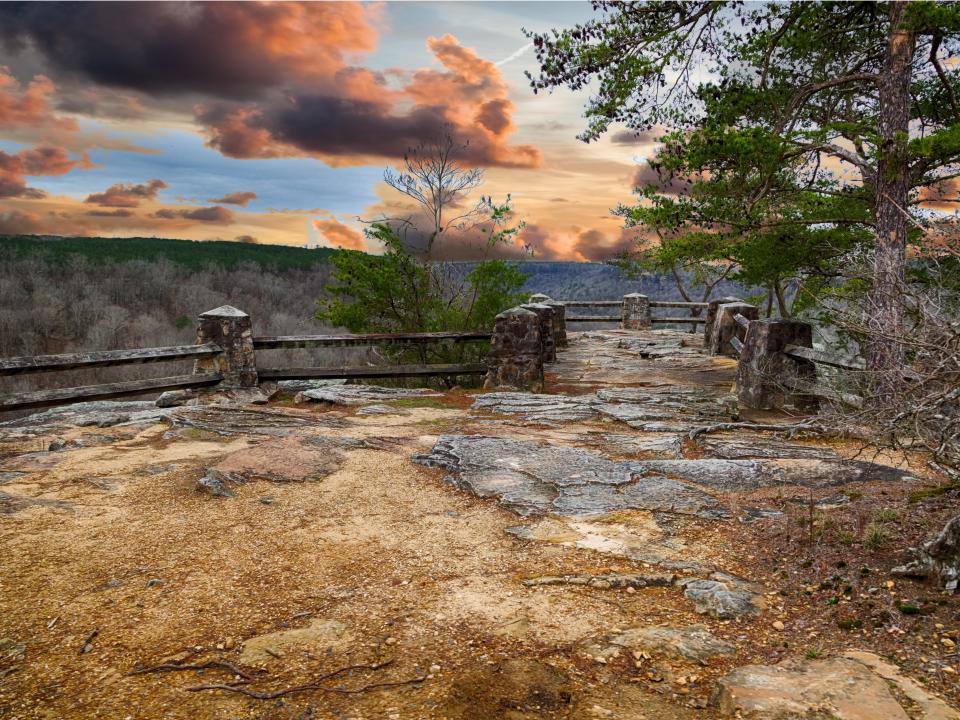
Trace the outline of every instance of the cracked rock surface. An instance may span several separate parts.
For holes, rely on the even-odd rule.
[[[642,509],[714,517],[725,515],[718,501],[708,493],[677,481],[656,475],[645,475],[645,466],[634,462],[615,462],[597,454],[576,448],[547,446],[529,442],[490,437],[449,435],[440,437],[429,454],[414,456],[415,462],[428,466],[441,467],[450,472],[448,479],[455,486],[479,497],[494,497],[520,515],[551,513],[574,515],[609,512],[621,509]]]

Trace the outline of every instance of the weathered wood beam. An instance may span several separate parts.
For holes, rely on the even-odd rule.
[[[663,301],[650,301],[650,306],[653,307],[680,308],[689,308],[698,309],[707,308],[710,303],[702,302]]]
[[[698,317],[652,317],[651,322],[655,324],[675,323],[686,324],[705,324],[705,319]]]
[[[840,358],[820,350],[790,344],[785,346],[783,351],[785,354],[843,369],[854,370],[865,370],[865,364],[862,360],[846,361]]]
[[[622,320],[620,316],[573,316],[565,318],[568,323],[573,322],[614,322],[618,323]]]
[[[622,305],[623,300],[599,300],[595,301],[587,300],[562,300],[558,301],[569,307],[618,307]]]
[[[736,336],[732,336],[729,340],[730,345],[734,348],[735,352],[739,355],[743,349],[743,344],[741,340]]]
[[[83,401],[114,398],[150,392],[218,384],[221,378],[219,374],[192,374],[121,382],[91,386],[47,390],[0,396],[0,411],[4,411],[46,407],[69,404]]]
[[[745,329],[749,327],[750,320],[743,315],[739,313],[733,316],[733,320],[741,327]]]
[[[0,358],[0,376],[59,371],[104,366],[114,366],[130,364],[140,364],[206,357],[220,353],[223,349],[218,345],[210,343],[199,345],[189,345],[123,350],[101,351],[78,353]]]
[[[295,379],[334,379],[412,377],[485,374],[488,368],[483,364],[434,364],[430,365],[410,365],[363,367],[314,367],[263,369],[258,371],[259,378],[272,380]]]
[[[289,349],[296,348],[382,345],[426,344],[445,341],[454,342],[489,341],[491,337],[491,331],[457,331],[451,332],[403,333],[390,333],[343,335],[313,335],[267,336],[253,337],[254,349]]]

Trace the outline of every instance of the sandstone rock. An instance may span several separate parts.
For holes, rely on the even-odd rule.
[[[442,393],[422,388],[412,389],[384,387],[373,385],[334,385],[305,391],[301,394],[305,400],[330,403],[337,405],[360,405],[378,403],[393,400],[424,397],[440,397]]]
[[[651,587],[670,587],[676,578],[675,574],[655,573],[653,574],[621,574],[587,575],[543,576],[524,580],[523,585],[530,587],[557,585],[566,585],[587,586],[602,589],[640,588]]]
[[[350,636],[345,625],[337,620],[320,618],[313,620],[306,628],[284,630],[251,638],[244,641],[240,659],[241,664],[252,665],[267,663],[293,653],[307,651],[319,655],[331,648],[344,648],[350,641]]]
[[[724,573],[712,573],[709,579],[694,579],[682,581],[685,597],[692,601],[696,612],[716,618],[733,618],[760,613],[765,606],[761,587]]]
[[[290,435],[294,430],[324,427],[343,427],[346,423],[338,418],[319,415],[297,414],[282,410],[210,406],[198,406],[181,408],[171,411],[167,419],[172,426],[177,427],[194,428],[226,436],[238,434],[254,434],[278,436]]]
[[[406,414],[402,409],[390,406],[379,404],[375,405],[369,405],[359,408],[356,412],[357,416],[378,415],[385,415]]]
[[[757,437],[748,439],[735,439],[702,437],[696,442],[706,456],[711,458],[730,459],[792,458],[826,460],[836,460],[840,458],[834,449],[830,448]]]
[[[520,515],[551,512],[570,515],[610,512],[614,510],[635,508],[715,517],[724,513],[718,501],[707,493],[664,477],[644,475],[644,467],[637,463],[615,462],[596,454],[575,448],[546,446],[535,443],[480,436],[440,436],[431,453],[412,458],[419,464],[442,467],[451,472],[447,479],[455,486],[480,497],[495,497]]]
[[[828,718],[842,720],[905,720],[909,717],[891,693],[885,681],[861,663],[848,658],[831,658],[819,660],[789,660],[774,666],[750,665],[735,670],[719,681],[715,695],[715,701],[722,716],[742,718],[746,720],[783,720],[789,718]]]
[[[703,662],[715,656],[730,654],[735,650],[734,646],[715,636],[703,625],[697,625],[677,627],[664,625],[630,628],[587,643],[584,650],[593,655],[609,658],[622,649],[644,651],[651,655],[675,661]]]
[[[49,430],[68,427],[97,425],[101,423],[126,425],[131,424],[147,424],[159,421],[167,415],[168,411],[157,407],[153,401],[92,401],[54,408],[32,414],[21,418],[0,422],[0,428],[22,431],[29,430]]]

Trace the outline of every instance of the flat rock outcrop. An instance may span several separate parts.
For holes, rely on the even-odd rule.
[[[656,510],[714,518],[726,515],[720,503],[708,493],[677,481],[655,475],[646,475],[644,465],[632,462],[616,462],[588,451],[492,437],[447,435],[440,437],[429,454],[414,456],[414,461],[422,465],[440,467],[449,471],[448,480],[457,487],[480,497],[494,497],[520,515],[551,513],[580,515],[626,509]]]

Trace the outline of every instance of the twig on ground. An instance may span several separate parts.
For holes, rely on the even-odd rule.
[[[343,694],[357,694],[379,688],[401,686],[426,681],[426,676],[418,676],[403,680],[374,683],[355,688],[332,687],[320,684],[324,681],[351,670],[376,670],[392,664],[392,659],[381,663],[352,665],[340,668],[324,675],[313,682],[297,686],[271,691],[258,691],[235,685],[225,684],[205,684],[184,688],[190,692],[195,692],[207,690],[222,690],[239,693],[256,699],[267,700],[279,698],[290,694],[315,690]]]
[[[99,633],[98,627],[94,627],[94,628],[86,637],[81,646],[79,650],[79,654],[84,654],[90,652],[93,648],[92,641]]]
[[[252,679],[253,676],[249,673],[226,661],[209,661],[209,662],[193,664],[163,663],[153,666],[135,668],[129,675],[135,675],[158,672],[169,672],[193,670],[216,669],[222,669],[248,680]]]

